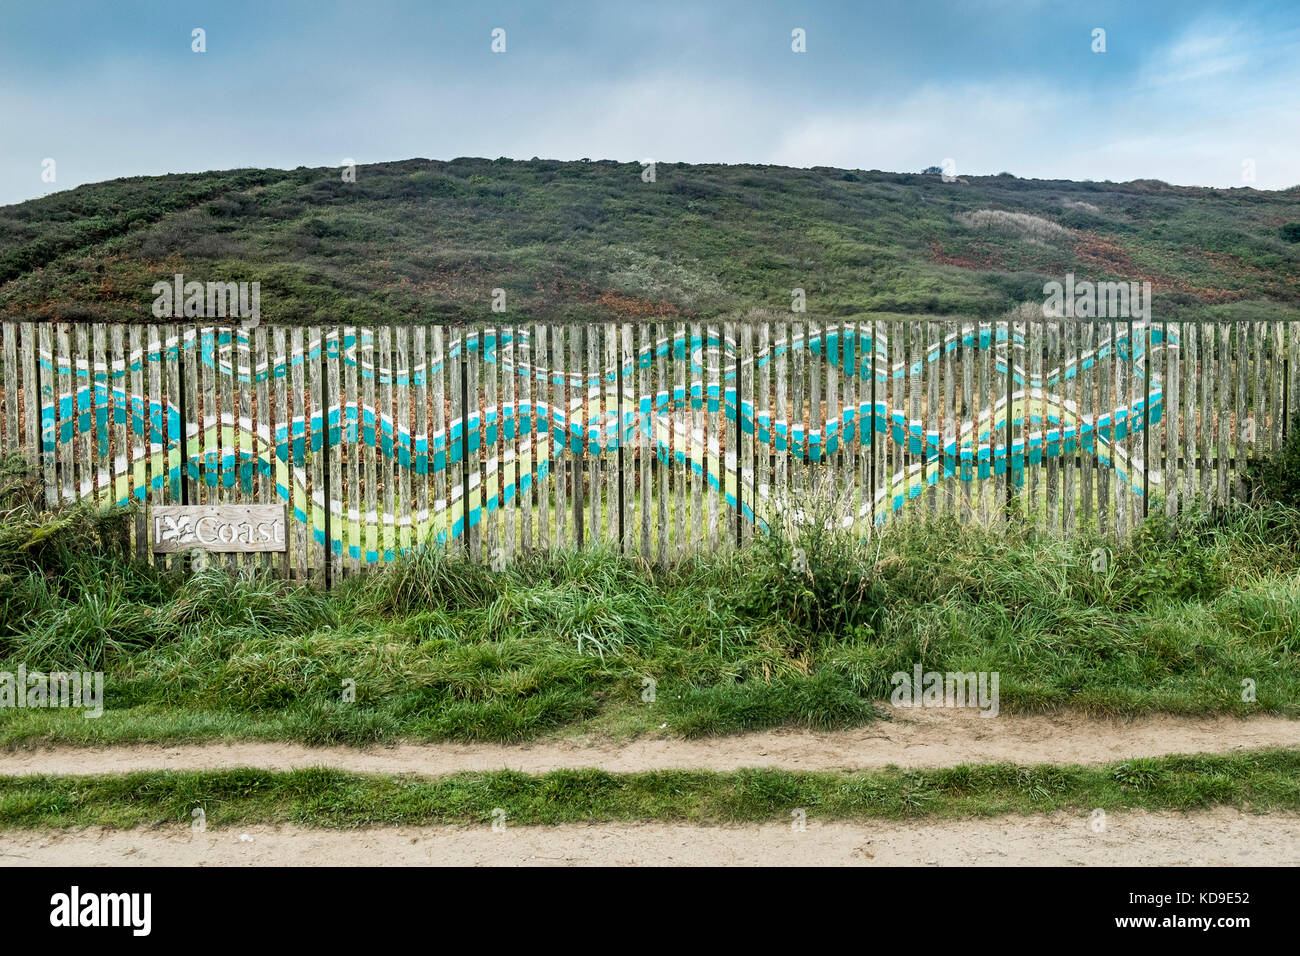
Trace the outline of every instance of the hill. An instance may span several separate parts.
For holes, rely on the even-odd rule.
[[[1072,271],[1078,278],[1152,281],[1155,318],[1300,317],[1300,226],[1300,187],[1281,192],[1177,187],[1154,181],[1115,183],[1025,180],[1006,174],[944,182],[940,175],[820,168],[658,164],[654,183],[643,181],[640,163],[460,159],[444,162],[419,159],[357,167],[356,182],[344,182],[339,169],[243,170],[125,179],[85,186],[0,209],[0,317],[148,321],[154,283],[179,273],[201,281],[260,281],[263,321],[372,323],[490,318],[492,289],[505,289],[509,317],[520,320],[731,316],[750,309],[789,310],[792,288],[804,288],[810,317],[997,316],[1024,301],[1042,302],[1042,284]]]

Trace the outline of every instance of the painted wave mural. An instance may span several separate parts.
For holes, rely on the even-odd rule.
[[[665,336],[595,373],[552,369],[516,358],[531,353],[531,333],[520,328],[449,331],[441,356],[395,368],[374,361],[375,332],[366,328],[307,339],[299,352],[240,362],[253,353],[249,334],[242,329],[196,328],[103,363],[38,355],[47,388],[40,413],[43,451],[90,439],[99,471],[61,489],[65,497],[93,497],[123,503],[169,485],[177,501],[182,474],[195,482],[251,489],[256,475],[271,479],[296,520],[309,523],[318,542],[361,561],[389,560],[395,552],[357,546],[358,530],[379,523],[401,532],[405,541],[427,524],[431,514],[364,512],[311,486],[308,455],[341,446],[364,444],[415,476],[447,475],[449,498],[433,506],[446,541],[545,481],[565,454],[607,455],[646,444],[665,466],[697,473],[734,508],[741,487],[741,515],[761,529],[776,490],[737,470],[735,450],[722,450],[715,434],[705,438],[692,428],[691,412],[721,413],[771,454],[815,463],[874,444],[877,450],[904,448],[911,464],[884,481],[854,519],[882,523],[930,486],[950,482],[983,482],[1002,475],[1019,485],[1027,470],[1078,452],[1094,458],[1137,495],[1159,480],[1118,445],[1161,419],[1162,382],[1147,375],[1147,354],[1172,344],[1163,329],[1135,321],[1064,364],[1033,375],[1026,371],[1026,328],[1016,323],[970,323],[927,345],[910,365],[892,361],[887,337],[850,323],[780,339],[745,356],[736,341],[714,332]],[[558,404],[539,394],[453,417],[442,430],[419,433],[365,401],[339,401],[278,423],[261,422],[229,413],[186,422],[178,405],[132,395],[130,377],[153,363],[175,363],[184,351],[217,376],[245,385],[287,379],[296,364],[308,375],[322,355],[372,382],[401,388],[429,385],[451,360],[467,356],[544,392],[568,385],[570,402]],[[738,394],[737,383],[746,371],[762,377],[781,356],[813,355],[868,394],[817,429],[784,419]],[[888,400],[896,382],[919,382],[925,370],[959,349],[964,356],[988,354],[994,374],[1009,375],[1010,386],[976,415],[941,429],[935,421],[914,420]],[[1127,377],[1132,402],[1084,414],[1066,384],[1089,370]],[[662,358],[671,373],[682,367],[686,382],[642,395],[636,390],[639,369],[653,369]],[[479,495],[479,464],[493,486],[503,477],[503,496]],[[124,426],[135,448],[111,447],[111,425]],[[463,455],[474,462],[467,494],[461,483]],[[330,511],[331,541],[325,542],[325,511]],[[614,408],[583,414],[586,406],[606,404]]]

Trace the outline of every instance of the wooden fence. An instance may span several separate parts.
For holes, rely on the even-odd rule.
[[[1086,320],[825,322],[798,317],[773,321],[351,327],[139,325],[0,323],[0,439],[40,476],[48,500],[158,504],[285,503],[291,520],[287,554],[230,556],[232,564],[279,564],[292,576],[334,581],[430,541],[505,561],[521,552],[601,542],[656,562],[740,544],[777,520],[799,521],[813,497],[833,501],[844,525],[868,532],[916,515],[948,515],[993,525],[1017,513],[1065,535],[1085,525],[1122,537],[1154,507],[1173,511],[1193,497],[1221,503],[1235,496],[1244,465],[1283,442],[1300,373],[1300,323],[1090,321]],[[142,507],[131,544],[143,558],[151,551]]]

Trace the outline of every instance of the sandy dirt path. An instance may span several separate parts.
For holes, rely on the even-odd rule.
[[[565,768],[596,767],[614,772],[691,768],[725,771],[743,767],[772,767],[796,770],[869,769],[893,764],[907,768],[945,767],[961,763],[1088,764],[1167,754],[1222,753],[1268,747],[1300,747],[1300,722],[1266,716],[1251,719],[1155,717],[1126,721],[1094,719],[1074,714],[980,717],[976,711],[934,710],[894,710],[895,719],[841,732],[776,731],[696,740],[652,738],[627,742],[551,740],[520,746],[484,744],[408,744],[365,748],[313,747],[273,742],[163,746],[129,745],[100,748],[62,747],[0,751],[0,775],[41,774],[97,774],[159,769],[198,770],[244,767],[279,771],[319,766],[362,772],[440,775],[454,772],[511,769],[535,773]]]
[[[0,866],[191,865],[496,865],[521,866],[610,865],[1133,865],[1156,866],[1215,865],[1300,866],[1300,816],[1292,814],[1251,815],[1231,808],[1189,813],[1135,811],[1109,814],[1104,831],[1095,832],[1086,813],[931,822],[809,823],[802,833],[783,823],[726,827],[655,824],[615,824],[506,827],[503,833],[484,827],[411,827],[329,831],[283,826],[194,832],[184,827],[117,831],[94,828],[78,831],[6,831],[0,841]]]

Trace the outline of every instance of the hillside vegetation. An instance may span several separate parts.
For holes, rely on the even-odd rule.
[[[1152,281],[1156,318],[1300,317],[1300,187],[1281,192],[1174,187],[1155,181],[1112,183],[1024,180],[1006,174],[944,182],[939,175],[817,168],[660,164],[649,184],[636,163],[414,159],[359,167],[355,182],[344,182],[339,169],[243,170],[127,179],[86,186],[0,209],[0,315],[6,318],[150,321],[153,283],[179,272],[198,281],[260,281],[262,318],[267,321],[372,323],[491,318],[492,289],[506,289],[508,316],[518,320],[731,316],[752,309],[789,310],[792,288],[806,289],[809,316],[835,318],[905,315],[992,317],[1024,301],[1042,301],[1042,283],[1073,271],[1078,278]]]

